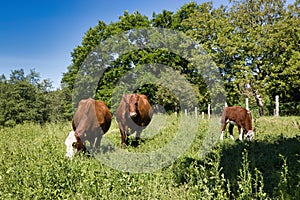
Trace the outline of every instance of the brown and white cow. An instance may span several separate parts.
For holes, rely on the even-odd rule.
[[[243,141],[243,137],[244,129],[246,133],[244,136],[245,137],[247,141],[251,141],[254,136],[254,130],[252,130],[252,116],[250,111],[246,109],[239,106],[232,106],[230,107],[225,107],[223,113],[222,112],[221,125],[221,132],[220,139],[223,140],[224,131],[225,131],[227,123],[229,123],[229,130],[230,136],[234,141],[233,132],[234,125],[237,125],[239,132],[239,140]]]
[[[116,111],[116,118],[121,134],[121,143],[124,148],[128,132],[129,127],[132,133],[136,130],[136,139],[139,139],[141,131],[150,123],[153,113],[153,111],[148,99],[145,95],[139,94],[131,94],[127,95],[123,94],[120,104]]]
[[[86,151],[86,141],[88,141],[91,147],[94,146],[96,150],[100,148],[100,142],[102,137],[108,130],[110,128],[112,116],[108,108],[103,101],[97,101],[91,98],[90,98],[79,101],[78,108],[73,118],[72,123],[73,131],[71,131],[65,141],[65,144],[67,148],[66,157],[70,159],[80,150]]]

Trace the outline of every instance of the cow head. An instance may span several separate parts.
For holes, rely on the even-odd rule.
[[[65,144],[67,148],[66,156],[68,159],[72,159],[72,158],[77,152],[78,151],[76,147],[77,147],[77,141],[75,136],[75,132],[73,131],[71,131],[66,139]]]
[[[75,135],[75,132],[74,131],[70,131],[65,141],[66,149],[66,156],[68,159],[72,159],[72,158],[77,152],[77,148],[75,147],[77,142]]]
[[[137,94],[131,94],[128,100],[128,108],[130,117],[133,118],[137,116],[138,112],[138,107],[139,95]]]
[[[245,137],[248,142],[252,140],[254,136],[254,131],[253,130],[249,130],[246,134]]]
[[[70,131],[72,132],[69,132],[68,136],[65,141],[66,149],[66,156],[68,159],[72,159],[73,156],[80,150],[81,150],[85,151],[86,149],[83,143],[79,138],[75,136],[75,132],[74,131]]]

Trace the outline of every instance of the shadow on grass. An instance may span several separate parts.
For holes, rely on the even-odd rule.
[[[264,140],[254,141],[249,143],[243,142],[223,141],[218,143],[214,148],[212,152],[208,153],[204,159],[192,157],[184,157],[176,161],[172,168],[175,182],[180,185],[188,183],[192,185],[198,185],[201,180],[207,179],[207,184],[210,188],[221,187],[228,192],[225,185],[215,185],[225,182],[217,182],[216,179],[220,179],[222,174],[224,174],[224,178],[229,181],[231,194],[234,197],[239,196],[238,187],[238,183],[240,175],[240,171],[243,167],[243,152],[247,151],[248,156],[249,172],[253,175],[252,178],[255,178],[255,169],[259,170],[263,176],[264,190],[268,197],[274,198],[279,196],[279,187],[281,179],[281,175],[284,171],[283,167],[284,163],[283,157],[286,161],[286,164],[288,168],[287,177],[287,186],[283,192],[292,197],[300,194],[299,188],[300,180],[300,135],[293,138],[287,138],[280,136],[271,138],[267,138]],[[254,190],[254,185],[251,186]]]
[[[299,164],[300,156],[300,137],[298,136],[291,138],[285,138],[282,136],[270,140],[266,139],[261,141],[254,141],[250,143],[243,143],[237,142],[232,145],[227,143],[220,144],[221,152],[220,168],[221,167],[226,179],[230,181],[234,193],[237,189],[237,177],[239,176],[242,165],[242,153],[244,149],[248,151],[249,169],[253,175],[256,167],[262,174],[264,182],[264,191],[271,197],[276,195],[276,187],[278,187],[280,180],[280,176],[283,171],[284,160],[279,156],[282,155],[286,159],[288,170],[288,192],[291,195],[295,195],[295,191],[300,190],[297,188],[300,181],[300,162]]]

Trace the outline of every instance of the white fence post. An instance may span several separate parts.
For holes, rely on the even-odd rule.
[[[203,111],[202,114],[202,119],[204,119],[205,115]]]
[[[195,107],[195,118],[198,119],[198,114],[197,107]]]
[[[276,95],[275,98],[275,117],[278,117],[279,115],[279,95]]]
[[[185,116],[187,116],[187,109],[185,109]]]
[[[247,98],[245,99],[246,109],[249,110],[249,99]]]

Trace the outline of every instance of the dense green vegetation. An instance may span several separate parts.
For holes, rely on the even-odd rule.
[[[65,149],[64,140],[71,127],[70,123],[53,123],[41,125],[29,123],[13,127],[1,128],[0,133],[2,137],[0,144],[0,195],[2,199],[119,199],[123,198],[130,199],[276,199],[295,199],[300,195],[299,148],[300,143],[299,132],[300,117],[282,117],[278,118],[264,117],[256,120],[257,133],[254,141],[250,143],[243,143],[232,141],[228,138],[221,142],[217,141],[203,157],[202,149],[205,145],[205,136],[210,122],[206,119],[200,119],[197,134],[190,148],[171,165],[149,173],[131,173],[119,171],[109,167],[95,158],[78,155],[71,161],[65,159]],[[169,116],[155,115],[155,122],[164,121],[164,126],[152,137],[145,137],[152,130],[147,128],[142,134],[144,138],[137,146],[129,145],[125,151],[132,152],[148,152],[162,147],[172,140],[177,129],[180,120],[191,120],[187,118],[177,118],[173,115]],[[116,148],[120,147],[120,134],[114,121],[112,127],[104,138],[111,141]],[[214,134],[219,137],[219,131]],[[236,130],[235,136],[239,135]]]
[[[224,83],[226,92],[226,98],[228,105],[243,104],[247,96],[250,100],[250,104],[260,106],[269,115],[273,114],[275,94],[280,96],[282,114],[299,114],[299,105],[300,99],[299,92],[300,84],[299,79],[300,37],[299,0],[293,5],[286,6],[284,0],[258,0],[254,1],[244,0],[239,1],[233,0],[230,7],[213,8],[211,3],[204,3],[199,5],[194,2],[184,5],[174,13],[165,10],[158,14],[154,13],[151,19],[138,12],[132,13],[124,12],[124,15],[119,17],[119,21],[107,24],[101,21],[94,27],[89,29],[83,37],[82,44],[75,48],[72,53],[72,65],[68,66],[68,71],[64,74],[62,82],[68,88],[73,89],[79,71],[83,69],[85,73],[84,87],[94,80],[92,73],[96,69],[100,70],[92,64],[90,70],[89,63],[85,59],[91,55],[96,55],[103,60],[113,58],[118,51],[105,48],[113,43],[123,45],[119,37],[112,37],[126,32],[133,29],[155,27],[174,30],[183,33],[201,45],[215,63]],[[129,70],[132,74],[132,79],[139,74],[132,69],[143,65],[157,63],[165,65],[180,72],[198,91],[199,108],[202,110],[206,109],[209,102],[209,92],[194,69],[192,63],[187,59],[173,52],[166,52],[164,48],[142,48],[129,51],[112,60],[108,66],[102,66],[105,72],[99,81],[97,90],[91,92],[95,97],[104,100],[110,107],[113,91],[118,82]],[[151,103],[157,103],[169,110],[176,110],[176,99],[169,89],[157,85],[149,84],[135,90],[149,95]],[[146,33],[136,40],[133,35],[132,45],[140,42],[142,47],[144,42],[152,38]],[[102,50],[93,48],[100,45]],[[91,95],[83,93],[83,97]],[[152,46],[156,47],[155,41]],[[179,42],[178,47],[183,44]],[[174,42],[170,38],[170,43]],[[107,53],[106,57],[102,56]],[[160,38],[157,42],[161,42]]]
[[[66,89],[58,90],[53,91],[51,80],[46,79],[41,81],[39,73],[34,70],[32,70],[26,75],[23,69],[12,71],[9,78],[4,77],[0,78],[0,126],[13,126],[17,124],[21,124],[27,122],[33,122],[42,124],[46,122],[65,121],[72,118],[71,92]]]

